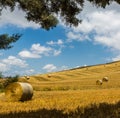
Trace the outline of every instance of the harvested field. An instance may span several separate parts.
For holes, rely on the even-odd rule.
[[[51,77],[48,77],[47,74],[31,76],[29,80],[26,81],[32,85],[34,90],[34,94],[31,100],[23,102],[9,102],[5,101],[4,97],[4,93],[0,93],[0,117],[3,118],[14,118],[12,117],[18,118],[22,115],[22,118],[27,118],[31,117],[40,118],[51,118],[49,117],[56,118],[85,118],[83,117],[90,118],[103,118],[110,117],[119,118],[120,116],[120,76],[119,78],[120,72],[120,62],[115,62],[117,63],[112,63],[104,65],[99,65],[87,67],[87,71],[85,68],[80,68],[64,71],[54,73],[50,73]],[[101,79],[106,76],[109,77],[109,81],[104,83],[100,86],[96,85],[96,81],[97,79]],[[18,80],[21,81],[21,79]]]

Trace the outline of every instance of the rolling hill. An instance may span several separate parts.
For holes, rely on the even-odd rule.
[[[38,91],[41,90],[47,90],[45,91],[54,90],[76,90],[96,89],[105,89],[116,88],[120,88],[120,61],[116,61],[118,62],[114,62],[103,64],[95,65],[83,67],[73,68],[73,69],[56,72],[44,74],[40,74],[29,77],[31,78],[27,81],[29,82],[33,85],[34,89]],[[103,85],[101,86],[96,85],[96,80],[101,79],[106,76],[109,78],[109,81],[105,83],[101,84]]]

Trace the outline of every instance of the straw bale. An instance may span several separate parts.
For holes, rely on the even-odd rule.
[[[32,86],[28,83],[18,82],[14,82],[16,83],[13,83],[7,86],[5,90],[5,96],[8,102],[9,101],[26,101],[31,99],[33,95],[33,90]]]
[[[102,85],[103,84],[102,80],[97,80],[96,83],[98,85]]]
[[[49,79],[50,78],[53,76],[50,74],[47,75]]]
[[[103,82],[108,82],[109,78],[107,77],[103,77],[102,81],[103,79]]]
[[[24,75],[25,79],[29,80],[30,78],[30,77],[25,75],[25,77]]]

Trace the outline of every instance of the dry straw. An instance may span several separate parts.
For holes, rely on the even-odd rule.
[[[5,92],[5,96],[8,102],[9,101],[26,101],[31,99],[33,95],[33,89],[31,85],[27,83],[18,82],[14,82],[16,83],[13,83],[7,86]]]

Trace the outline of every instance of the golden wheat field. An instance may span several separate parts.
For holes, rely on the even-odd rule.
[[[0,118],[120,118],[120,61],[116,62],[86,67],[76,68],[59,72],[50,73],[31,76],[29,80],[27,80],[23,77],[20,78],[19,81],[26,82],[30,83],[33,87],[34,90],[34,94],[31,100],[24,102],[9,102],[5,99],[4,92],[0,94]],[[106,76],[109,78],[109,82],[103,82],[103,84],[101,85],[96,85],[96,80],[101,79]]]

